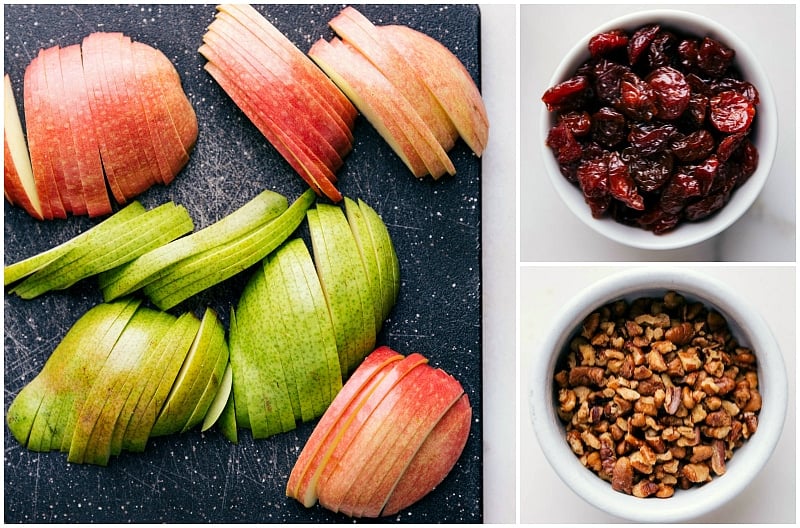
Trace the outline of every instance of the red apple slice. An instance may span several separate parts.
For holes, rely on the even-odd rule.
[[[86,215],[86,208],[81,180],[69,127],[69,116],[62,113],[61,107],[65,98],[60,61],[60,49],[57,45],[43,50],[41,54],[47,88],[47,95],[50,111],[47,116],[48,122],[48,135],[50,139],[51,159],[60,193],[67,213]]]
[[[378,28],[388,42],[403,56],[415,75],[422,79],[445,110],[462,138],[476,155],[481,156],[488,141],[489,122],[485,106],[478,88],[463,64],[451,51],[438,41],[423,33],[403,25],[386,25]]]
[[[208,30],[217,30],[227,41],[237,44],[242,56],[246,57],[265,84],[273,90],[275,97],[284,100],[284,104],[296,109],[302,118],[308,121],[308,127],[317,132],[333,149],[340,160],[352,150],[352,134],[340,117],[324,106],[314,94],[308,91],[303,82],[293,77],[293,73],[286,62],[236,19],[224,11],[220,11]],[[339,168],[329,164],[334,171]]]
[[[60,57],[62,76],[64,80],[64,96],[61,106],[62,114],[69,114],[69,122],[75,154],[83,190],[83,195],[88,215],[93,218],[111,213],[112,209],[106,186],[95,129],[92,119],[84,76],[80,45],[76,44],[60,49]]]
[[[58,193],[55,177],[51,163],[50,148],[52,144],[47,137],[46,119],[49,111],[41,52],[31,61],[25,71],[24,86],[24,111],[32,169],[43,212],[44,219],[66,218],[66,213]]]
[[[309,152],[282,131],[275,123],[262,113],[245,92],[240,87],[240,81],[232,79],[229,75],[229,71],[219,67],[216,62],[219,58],[210,46],[204,45],[199,50],[209,61],[204,67],[236,104],[284,158],[317,194],[324,194],[335,202],[340,201],[342,196],[332,183],[332,173],[325,165],[312,158]],[[235,72],[242,76],[245,72]]]
[[[264,17],[251,6],[246,4],[224,4],[217,8],[235,16],[245,25],[252,27],[253,31],[291,66],[293,73],[292,77],[296,79],[318,94],[321,99],[336,110],[346,124],[347,129],[352,130],[357,113],[352,104],[330,80],[282,33]]]
[[[224,63],[217,64],[231,71],[244,71],[253,84],[243,85],[253,96],[262,112],[266,113],[284,131],[298,142],[303,144],[324,164],[334,173],[343,163],[342,159],[320,131],[324,119],[319,116],[312,125],[309,120],[310,110],[305,102],[297,97],[291,87],[294,83],[284,83],[262,64],[256,65],[256,60],[246,51],[252,43],[240,41],[245,33],[240,30],[237,37],[237,29],[229,24],[224,18],[217,18],[209,27],[203,38],[205,43],[213,48]]]
[[[396,485],[382,511],[382,516],[391,516],[415,503],[441,483],[454,467],[466,444],[471,426],[472,412],[467,394],[463,394],[457,402],[447,412],[432,430]]]
[[[437,179],[446,173],[455,174],[455,169],[441,146],[411,105],[393,85],[365,58],[355,49],[335,37],[330,43],[321,38],[311,48],[309,55],[347,95],[398,155],[417,178],[429,173]]]
[[[4,194],[10,203],[21,207],[36,219],[43,220],[42,209],[32,170],[30,157],[10,77],[6,74],[4,79]]]
[[[156,136],[156,153],[161,167],[161,179],[164,184],[169,184],[189,161],[189,156],[181,136],[173,120],[167,100],[163,97],[160,85],[161,76],[155,65],[163,62],[154,49],[142,43],[132,42],[131,49],[136,78],[146,110],[145,115],[151,134]]]
[[[338,481],[341,492],[336,498],[339,502],[334,504],[339,511],[355,517],[378,517],[391,492],[418,450],[435,426],[462,395],[463,389],[458,381],[442,371],[427,365],[421,365],[417,370],[399,382],[393,389],[393,397],[398,403],[390,408],[389,397],[382,402],[383,414],[377,410],[370,419],[371,423],[364,426],[342,462]],[[356,474],[357,461],[363,457],[362,470]],[[320,490],[320,502],[324,507],[322,490]],[[353,488],[352,482],[359,482]]]
[[[365,403],[364,397],[377,388],[377,381],[384,377],[393,364],[403,359],[403,356],[387,347],[379,347],[369,355],[353,373],[326,411],[313,431],[293,468],[287,483],[286,495],[297,499],[307,507],[311,507],[317,500],[316,488],[322,471],[330,458],[333,449],[340,441],[345,429],[349,426],[358,408]]]
[[[110,140],[115,134],[112,121],[107,117],[114,114],[114,108],[109,103],[109,88],[106,81],[102,51],[104,39],[103,33],[92,33],[83,39],[81,46],[83,58],[84,77],[86,84],[92,121],[94,125],[104,171],[109,187],[117,203],[126,203],[126,194],[117,175],[124,167],[124,152],[118,151],[119,147]]]
[[[407,100],[413,103],[414,108],[445,151],[449,151],[453,146],[458,135],[457,131],[441,106],[431,92],[418,76],[410,73],[410,67],[404,57],[391,45],[383,40],[383,35],[374,24],[355,8],[348,6],[328,23],[342,40],[352,45],[374,65],[400,92]],[[430,68],[431,64],[425,64],[424,68]]]

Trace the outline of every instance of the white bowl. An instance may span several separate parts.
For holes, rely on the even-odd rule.
[[[624,225],[610,218],[594,219],[579,188],[567,181],[561,173],[554,155],[545,142],[549,130],[555,123],[555,115],[543,105],[540,123],[541,145],[546,171],[557,192],[572,212],[592,229],[612,240],[633,247],[656,250],[681,248],[699,243],[718,234],[731,225],[747,211],[763,188],[772,165],[777,145],[778,126],[775,99],[768,79],[757,58],[742,39],[720,24],[708,18],[689,12],[674,10],[646,10],[614,19],[590,32],[570,50],[553,75],[548,86],[553,86],[571,77],[579,65],[589,58],[588,43],[591,37],[602,32],[618,28],[630,31],[649,23],[656,23],[702,37],[707,36],[717,39],[736,51],[734,63],[740,70],[744,78],[756,86],[761,97],[756,109],[756,121],[749,137],[759,151],[759,167],[746,183],[734,192],[730,201],[712,216],[699,222],[684,222],[670,232],[661,235],[636,227]]]
[[[679,522],[700,516],[718,508],[742,491],[764,466],[774,450],[782,431],[787,407],[787,379],[781,352],[775,339],[762,317],[751,308],[747,300],[741,298],[728,286],[707,275],[683,269],[644,268],[630,270],[607,277],[581,292],[564,307],[542,344],[542,348],[530,352],[535,355],[528,379],[528,396],[532,423],[543,453],[554,470],[570,489],[590,504],[613,515],[638,522]],[[737,450],[726,464],[726,473],[701,486],[675,492],[671,498],[637,498],[613,490],[610,484],[582,465],[565,440],[566,431],[557,414],[553,378],[558,360],[586,316],[601,306],[618,299],[632,300],[639,297],[663,295],[667,290],[675,290],[691,301],[699,301],[718,310],[725,317],[732,332],[742,346],[750,346],[756,355],[762,404],[757,431]]]

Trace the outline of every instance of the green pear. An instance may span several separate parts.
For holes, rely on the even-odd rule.
[[[156,306],[164,310],[171,308],[199,292],[227,279],[257,263],[274,250],[294,232],[301,223],[307,209],[315,199],[315,193],[309,188],[285,211],[278,217],[243,236],[222,246],[204,252],[174,264],[168,273],[144,287],[144,292]]]
[[[363,215],[372,240],[372,244],[376,251],[376,258],[381,278],[380,282],[382,287],[383,313],[382,320],[385,320],[397,300],[400,283],[400,276],[399,261],[386,225],[376,211],[365,202],[359,199],[358,204]]]
[[[348,197],[344,197],[345,213],[359,251],[373,298],[376,330],[383,325],[383,315],[385,302],[383,298],[384,294],[378,265],[377,252],[373,245],[371,235],[362,211],[356,202]]]
[[[366,274],[352,233],[343,212],[339,207],[328,204],[318,204],[317,208],[309,211],[307,215],[317,272],[329,307],[336,335],[343,378],[374,348],[376,336],[375,319],[373,313],[373,303]]]
[[[234,420],[238,426],[246,428],[251,428],[251,424],[247,405],[248,399],[248,388],[252,386],[256,382],[247,378],[254,373],[247,359],[244,355],[244,349],[242,348],[235,309],[232,306],[231,310],[229,326],[229,351],[232,376],[232,395],[231,399],[239,402],[234,405]],[[241,307],[241,298],[239,304]]]
[[[293,362],[301,371],[294,376],[299,398],[310,403],[312,419],[321,416],[342,386],[341,373],[333,328],[320,283],[309,252],[303,240],[298,238],[290,241],[276,253],[275,260],[281,272],[286,293],[285,301],[281,303],[285,308],[284,326],[294,332],[282,348],[291,354]],[[304,421],[311,419],[304,417]]]
[[[93,382],[86,392],[71,438],[68,456],[68,461],[75,463],[96,463],[104,465],[108,458],[105,452],[107,447],[110,456],[110,439],[118,414],[117,406],[122,406],[127,398],[127,394],[122,395],[118,393],[129,373],[136,368],[138,360],[150,337],[150,329],[158,312],[145,308],[139,308],[127,324],[97,373]]]
[[[217,391],[202,421],[201,430],[203,432],[211,428],[220,418],[225,411],[226,407],[232,404],[232,370],[229,360],[225,366],[225,370]]]
[[[238,433],[236,419],[236,405],[233,391],[230,391],[227,403],[224,408],[216,423],[224,437],[228,439],[231,443],[238,444]]]
[[[274,219],[289,207],[285,196],[266,190],[230,214],[210,225],[185,237],[173,241],[149,252],[126,264],[101,274],[99,278],[100,285],[106,302],[130,293],[159,278],[167,273],[170,265],[207,250],[217,247],[242,236],[261,225]]]
[[[87,243],[91,243],[96,237],[102,237],[104,232],[115,229],[119,225],[138,215],[145,213],[145,208],[137,201],[135,201],[84,232],[63,243],[48,250],[4,267],[4,285],[9,285],[49,265],[73,249]]]
[[[194,314],[187,312],[179,317],[172,325],[161,343],[160,357],[156,368],[150,382],[146,385],[132,413],[123,438],[123,449],[130,451],[139,452],[144,450],[152,428],[180,370],[189,351],[192,346],[199,331],[201,322]]]
[[[133,259],[156,247],[160,246],[191,231],[193,227],[192,221],[186,209],[170,202],[119,225],[115,229],[104,232],[104,236],[98,236],[74,248],[60,258],[34,273],[10,291],[25,299],[31,299],[48,291],[64,289],[85,278],[120,265]]]
[[[217,359],[225,343],[224,328],[212,309],[207,308],[201,320],[199,331],[170,390],[169,394],[150,433],[150,437],[180,432],[183,428],[195,407],[199,398],[205,389],[207,381],[216,365]]]

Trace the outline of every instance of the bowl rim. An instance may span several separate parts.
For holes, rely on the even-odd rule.
[[[545,336],[531,363],[528,379],[528,399],[530,418],[540,447],[548,462],[560,479],[581,498],[590,504],[615,516],[638,522],[680,522],[694,518],[716,509],[739,494],[761,470],[770,458],[782,434],[788,403],[788,384],[782,352],[766,321],[729,286],[704,273],[689,269],[645,267],[616,272],[584,289],[565,304],[554,320],[551,331]],[[553,392],[553,375],[556,363],[564,346],[584,318],[603,304],[624,297],[635,298],[651,292],[663,292],[674,289],[690,299],[697,299],[720,310],[742,343],[753,347],[757,358],[760,380],[770,379],[760,390],[764,404],[759,414],[759,430],[736,453],[727,463],[728,472],[701,487],[677,491],[673,497],[666,499],[640,499],[614,491],[609,483],[597,477],[581,464],[564,439],[564,428],[555,412]],[[747,321],[747,325],[741,325],[737,321]]]
[[[656,21],[675,26],[682,23],[695,27],[704,27],[703,33],[718,38],[736,51],[735,63],[743,70],[744,77],[756,86],[759,92],[758,119],[757,124],[759,163],[755,172],[743,186],[735,191],[727,205],[707,219],[697,222],[683,222],[676,229],[661,235],[636,227],[624,225],[609,217],[593,218],[579,188],[564,178],[550,149],[545,142],[548,133],[554,122],[554,114],[540,104],[540,145],[545,171],[557,193],[573,214],[594,231],[618,243],[631,247],[650,250],[666,250],[682,248],[698,244],[724,231],[746,213],[761,193],[772,167],[778,143],[778,116],[774,94],[769,78],[757,57],[741,38],[725,26],[706,16],[680,9],[645,9],[635,11],[607,21],[589,32],[568,51],[551,76],[548,86],[554,86],[571,75],[580,63],[589,56],[588,43],[591,37],[601,32],[619,28],[631,28]]]

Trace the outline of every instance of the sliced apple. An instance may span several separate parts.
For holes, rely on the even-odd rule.
[[[472,411],[467,394],[463,394],[459,400],[450,408],[430,433],[397,483],[382,511],[382,516],[391,516],[413,504],[429,493],[442,482],[456,464],[468,440],[472,417]]]
[[[91,217],[103,216],[113,212],[107,189],[97,140],[91,114],[84,75],[82,55],[80,45],[76,44],[59,49],[62,75],[64,81],[64,97],[61,102],[62,115],[69,115],[69,125],[87,213]]]
[[[447,48],[437,40],[421,32],[402,25],[387,25],[377,27],[385,41],[390,43],[406,60],[407,66],[412,70],[414,75],[423,81],[446,112],[461,137],[476,155],[481,156],[488,142],[489,122],[485,106],[477,86],[461,61]]]
[[[34,178],[27,144],[9,75],[5,74],[4,80],[4,194],[11,204],[20,206],[36,219],[43,220],[42,207]]]
[[[348,129],[352,130],[357,113],[351,102],[342,93],[335,84],[317,69],[304,53],[299,50],[292,42],[252,6],[247,4],[222,4],[217,8],[234,16],[243,24],[248,26],[277,54],[292,68],[292,76],[311,90],[315,91],[320,98],[336,110],[346,124]]]
[[[458,133],[440,104],[418,75],[409,75],[409,66],[405,58],[390,44],[385,41],[382,34],[375,25],[354,7],[348,6],[328,22],[330,26],[342,40],[352,45],[378,69],[399,91],[407,101],[412,102],[415,110],[445,151],[449,151],[453,146]],[[426,68],[432,67],[429,63]]]

